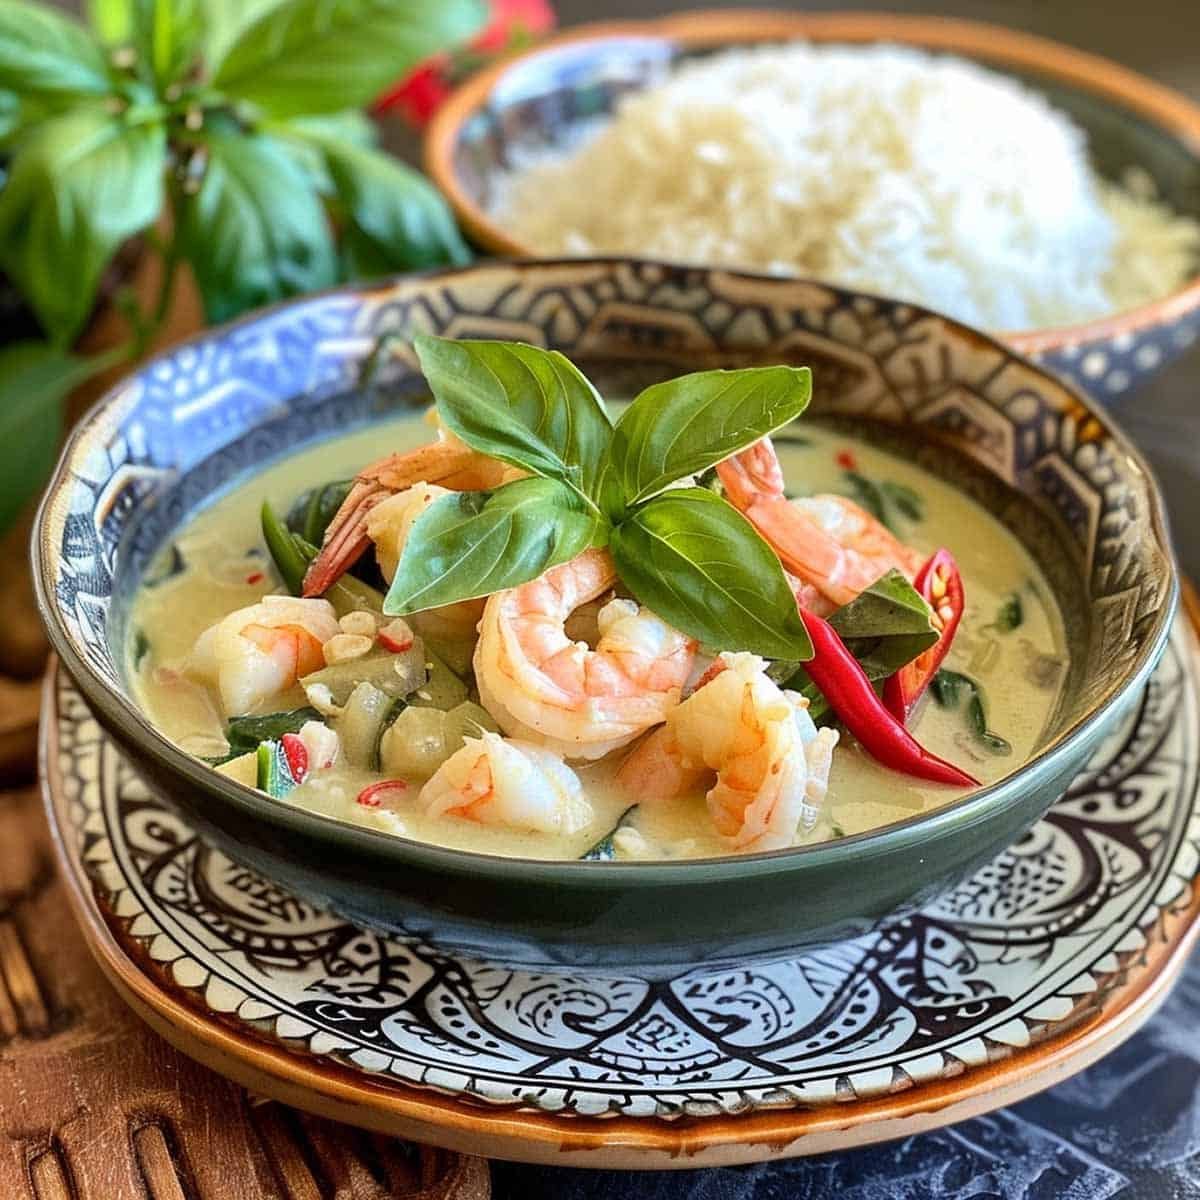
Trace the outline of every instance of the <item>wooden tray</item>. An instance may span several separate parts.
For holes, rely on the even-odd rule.
[[[214,1200],[487,1200],[491,1189],[485,1161],[364,1132],[263,1100],[180,1054],[141,1023],[114,992],[86,948],[72,914],[74,884],[56,875],[46,822],[36,790],[0,792],[0,1196],[5,1200]]]

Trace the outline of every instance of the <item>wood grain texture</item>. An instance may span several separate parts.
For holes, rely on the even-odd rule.
[[[83,944],[50,861],[45,824],[35,792],[0,792],[0,1199],[12,1200],[487,1200],[491,1186],[484,1161],[356,1130],[257,1099],[172,1049],[134,1018],[106,981]]]

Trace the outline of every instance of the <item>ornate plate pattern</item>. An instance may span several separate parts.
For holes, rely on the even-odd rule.
[[[151,797],[98,727],[64,672],[56,678],[57,764],[66,797],[71,846],[122,933],[200,1006],[305,1052],[464,1099],[579,1116],[703,1116],[866,1099],[937,1081],[1011,1055],[1101,1008],[1121,985],[1125,966],[1144,962],[1178,938],[1200,863],[1200,816],[1195,812],[1200,761],[1195,639],[1181,621],[1137,709],[1105,742],[1062,799],[1023,840],[953,891],[912,917],[861,938],[773,965],[691,971],[654,984],[634,977],[536,974],[447,957],[417,940],[386,939],[324,914],[202,844],[189,827]]]

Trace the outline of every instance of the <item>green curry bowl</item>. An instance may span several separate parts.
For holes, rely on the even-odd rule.
[[[57,654],[96,715],[142,778],[219,850],[315,903],[368,926],[426,938],[454,953],[528,967],[568,966],[657,973],[692,963],[743,962],[857,935],[929,901],[1016,841],[1065,791],[1104,737],[1117,735],[1165,645],[1178,595],[1159,492],[1141,459],[1101,410],[997,341],[911,305],[809,283],[627,259],[490,263],[298,300],[202,335],[148,363],[102,399],[71,437],[38,517],[32,550],[42,615]],[[133,597],[156,555],[197,511],[272,461],[407,410],[428,397],[410,340],[422,330],[459,338],[512,339],[562,350],[609,396],[628,396],[672,376],[708,368],[787,364],[812,367],[812,419],[909,460],[989,510],[1030,553],[1063,614],[1067,652],[1063,685],[1035,753],[1009,775],[943,806],[848,837],[736,857],[642,861],[546,861],[446,848],[336,820],[250,788],[185,752],[157,730],[135,702],[127,661]]]

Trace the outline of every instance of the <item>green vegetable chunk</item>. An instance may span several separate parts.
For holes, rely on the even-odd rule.
[[[281,743],[272,740],[262,742],[257,748],[257,776],[256,787],[274,798],[284,798],[296,787],[296,781],[292,775]]]

